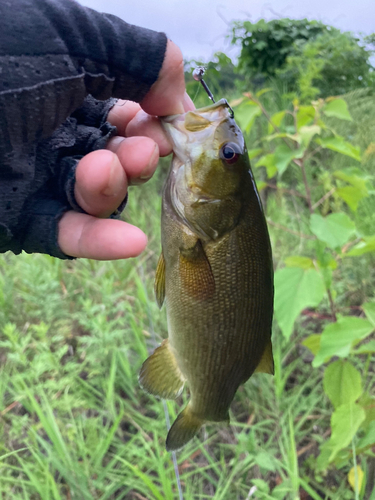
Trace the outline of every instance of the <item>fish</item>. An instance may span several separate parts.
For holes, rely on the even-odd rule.
[[[196,435],[202,426],[208,423],[229,423],[229,408],[239,386],[247,381],[255,372],[274,373],[271,337],[274,293],[272,253],[265,215],[251,169],[244,137],[232,114],[232,110],[224,98],[212,105],[182,114],[163,117],[162,124],[173,146],[173,158],[162,196],[161,236],[162,250],[156,269],[155,293],[158,306],[166,305],[168,337],[142,365],[139,376],[140,385],[148,393],[164,399],[176,399],[181,393],[186,382],[190,391],[190,401],[177,417],[167,434],[166,449],[172,451],[182,448]]]

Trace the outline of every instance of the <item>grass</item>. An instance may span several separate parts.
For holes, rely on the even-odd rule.
[[[2,438],[0,444],[0,499],[7,500],[110,500],[179,499],[171,455],[165,451],[166,424],[162,402],[143,393],[138,384],[137,375],[142,363],[154,345],[167,335],[165,312],[158,310],[152,291],[154,274],[160,246],[160,192],[166,164],[145,187],[132,190],[126,218],[139,225],[150,237],[148,249],[139,259],[117,262],[61,261],[42,255],[1,255],[0,260],[0,426]],[[232,406],[231,427],[209,426],[177,455],[184,499],[283,500],[353,499],[353,493],[347,482],[348,466],[319,473],[314,462],[320,446],[328,437],[332,409],[322,387],[322,370],[312,370],[308,351],[301,346],[301,340],[318,328],[317,321],[303,317],[298,321],[291,341],[286,343],[275,324],[274,329],[275,378],[259,374],[239,389]],[[276,264],[288,255],[308,250],[309,241],[271,226]],[[293,214],[281,198],[274,196],[268,201],[268,215],[275,222],[303,233],[303,223],[296,208]],[[366,274],[366,261],[351,274],[343,277],[355,289]],[[166,403],[172,421],[188,397],[184,395],[178,401]],[[373,281],[370,274],[364,294]]]

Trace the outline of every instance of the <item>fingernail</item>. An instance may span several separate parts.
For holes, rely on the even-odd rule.
[[[131,184],[134,185],[141,184],[145,182],[150,179],[153,175],[157,164],[159,160],[159,149],[157,145],[155,145],[154,150],[150,158],[149,162],[147,166],[142,173],[138,178],[134,178],[131,180]]]
[[[115,197],[120,191],[122,187],[122,178],[125,174],[123,172],[121,167],[119,170],[118,160],[115,154],[113,157],[111,164],[110,169],[107,186],[102,192],[103,195],[108,196]]]
[[[149,161],[148,165],[140,178],[143,180],[146,180],[150,178],[153,174],[156,166],[159,160],[159,149],[157,144],[156,143],[152,154]]]
[[[185,112],[195,110],[195,106],[192,100],[189,95],[185,92],[183,100],[183,105]]]

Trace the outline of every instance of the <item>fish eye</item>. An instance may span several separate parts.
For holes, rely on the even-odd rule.
[[[241,152],[239,147],[237,144],[229,142],[223,145],[220,150],[219,157],[223,160],[228,164],[234,164],[239,159]]]

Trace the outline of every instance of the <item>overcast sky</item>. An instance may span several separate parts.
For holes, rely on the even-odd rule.
[[[185,58],[203,58],[207,63],[216,51],[223,51],[230,57],[234,57],[236,52],[225,41],[225,36],[228,28],[226,23],[238,19],[250,19],[256,21],[264,16],[267,20],[278,17],[303,18],[316,19],[344,30],[369,34],[375,32],[375,0],[274,0],[267,2],[260,0],[120,0],[77,0],[82,4],[102,12],[106,12],[117,15],[127,22],[159,31],[163,31],[176,43],[180,46]]]

